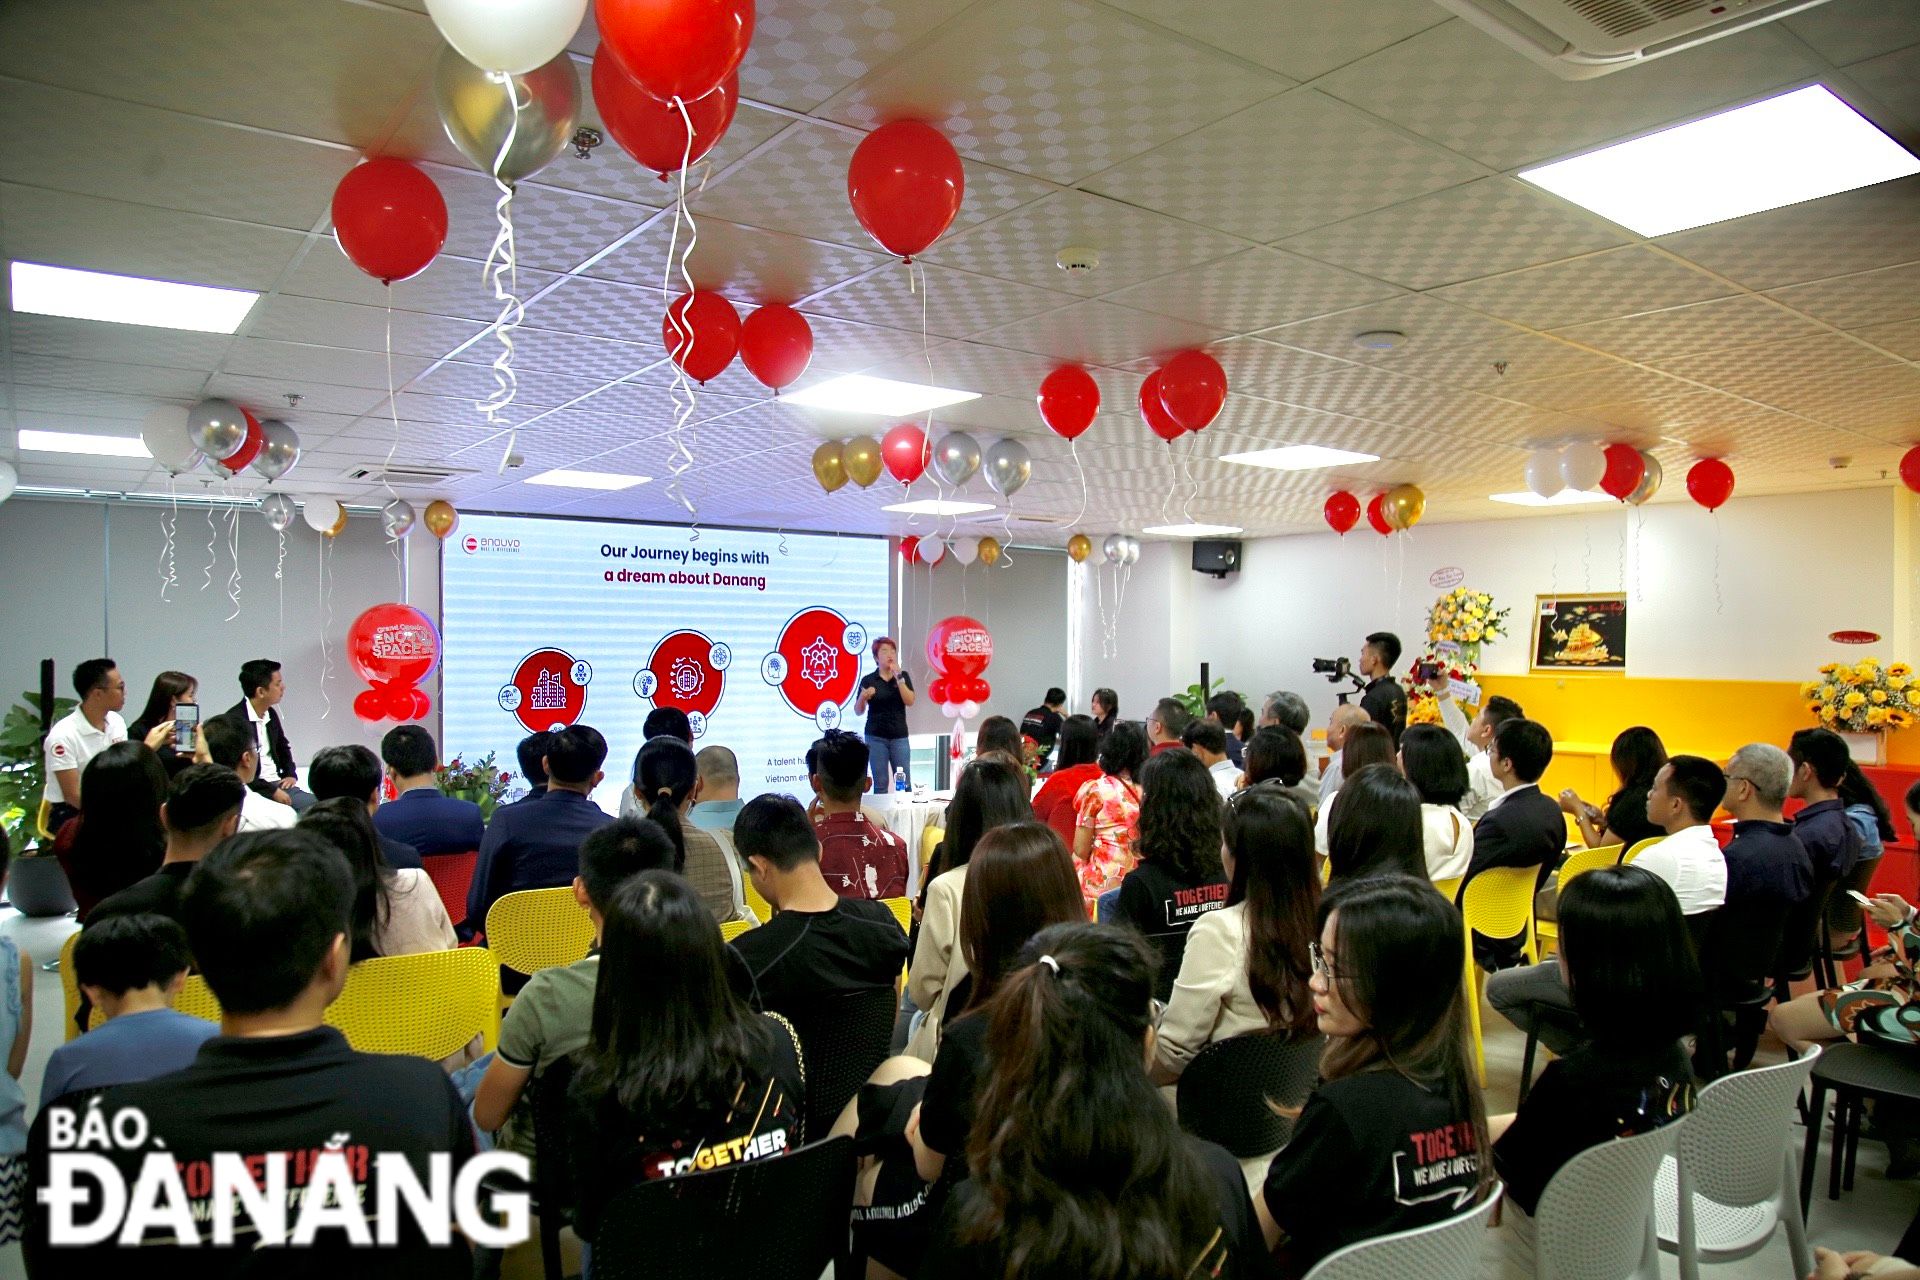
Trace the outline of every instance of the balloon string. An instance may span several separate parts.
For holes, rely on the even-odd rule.
[[[1633,553],[1634,575],[1634,587],[1636,603],[1644,603],[1644,587],[1645,567],[1642,552],[1642,534],[1644,518],[1643,509],[1636,504],[1634,511]]]
[[[285,648],[284,627],[285,578],[284,571],[284,564],[287,552],[286,537],[284,528],[277,531],[278,545],[275,578],[277,584],[279,620],[278,625],[279,641],[276,652],[283,652]]]
[[[498,228],[483,269],[483,280],[491,286],[494,299],[501,305],[494,327],[501,349],[491,365],[496,386],[491,396],[476,402],[476,408],[485,414],[489,425],[498,425],[501,414],[517,397],[517,376],[512,366],[514,352],[513,333],[524,318],[524,308],[517,295],[517,253],[511,207],[514,190],[502,177],[503,168],[516,139],[522,104],[512,76],[501,76],[512,110],[509,128],[491,167],[491,176],[499,194],[495,206]],[[391,408],[391,335],[388,331],[390,403]],[[395,443],[399,428],[395,417]]]
[[[929,293],[924,266],[909,259],[907,263],[910,293],[914,292],[914,282],[916,271],[919,277],[918,291],[922,305],[922,329],[923,357],[927,370],[928,385],[933,385],[935,381],[930,351],[929,328]],[[930,442],[933,428],[933,409],[929,408],[926,413],[924,430]]]
[[[175,557],[175,541],[178,515],[177,476],[169,469],[168,484],[169,509],[161,518],[164,540],[160,558],[163,563],[163,574],[160,594],[163,602],[171,603],[169,592],[177,583]]]
[[[1183,474],[1187,490],[1182,507],[1183,519],[1189,524],[1193,523],[1192,505],[1198,495],[1199,486],[1194,477],[1192,468],[1193,454],[1197,446],[1197,433],[1188,435],[1188,447],[1181,460]]]
[[[690,309],[693,285],[688,264],[697,241],[697,227],[687,205],[686,169],[690,163],[694,132],[684,100],[677,96],[671,101],[684,122],[686,141],[678,174],[679,185],[661,294],[667,302],[667,316],[676,333],[672,398],[677,408],[671,434],[673,446],[668,465],[671,475],[667,488],[669,495],[685,509],[690,521],[690,542],[699,541],[698,510],[685,491],[685,476],[695,462],[686,440],[687,423],[697,408],[698,398],[685,372],[685,364],[693,355],[696,338],[686,312]],[[688,305],[676,313],[673,306],[672,279],[677,257]],[[684,252],[679,249],[681,225],[684,220],[689,238]]]
[[[239,511],[237,505],[228,505],[228,536],[231,570],[228,580],[228,590],[233,612],[224,620],[229,621],[237,619],[240,613],[241,570],[238,559],[239,541]]]
[[[210,483],[203,481],[203,488],[207,490],[205,511],[209,530],[209,540],[207,547],[209,559],[204,570],[203,584],[199,591],[204,592],[211,587],[214,569],[217,561],[216,547],[218,532],[213,509],[214,505],[210,489]]]
[[[1089,492],[1084,466],[1077,456],[1077,437],[1070,439],[1070,454],[1075,465],[1082,491],[1082,497],[1079,511],[1068,527],[1070,533],[1076,530],[1084,516],[1088,504]]]
[[[1618,544],[1618,567],[1617,580],[1619,584],[1619,589],[1623,594],[1627,589],[1626,559],[1627,531],[1624,521],[1619,531]]]
[[[1592,551],[1591,528],[1590,520],[1582,519],[1583,535],[1583,589],[1590,593],[1592,589]]]
[[[331,707],[329,689],[331,677],[331,659],[329,639],[333,622],[332,596],[328,562],[330,558],[329,545],[332,539],[330,535],[323,533],[320,538],[317,589],[324,621],[321,637],[321,651],[323,662],[321,681],[321,690],[323,698],[323,720],[329,716]]]
[[[1008,508],[1001,513],[1003,530],[1002,539],[1002,557],[1005,563],[1010,566],[1014,562],[1013,551],[1013,540],[1010,527],[1010,513],[1011,499],[1009,495],[1008,502]]]
[[[381,481],[390,499],[397,499],[398,495],[393,488],[390,478],[391,467],[400,441],[400,433],[395,402],[396,392],[393,369],[392,332],[393,309],[392,302],[392,286],[389,282],[385,287],[385,318],[384,343],[389,412],[391,427],[389,450],[382,468]]]
[[[1714,527],[1713,583],[1716,615],[1722,613],[1724,608],[1722,594],[1721,571],[1721,531],[1718,523],[1717,510],[1709,511]]]
[[[1169,506],[1173,494],[1179,485],[1176,460],[1171,442],[1166,442],[1169,470],[1169,487],[1163,494],[1163,502],[1160,511],[1160,524],[1169,524]]]

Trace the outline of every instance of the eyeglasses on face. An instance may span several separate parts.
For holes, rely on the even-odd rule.
[[[1332,961],[1326,954],[1318,941],[1309,942],[1309,956],[1311,969],[1313,974],[1330,982],[1337,978],[1339,974]]]

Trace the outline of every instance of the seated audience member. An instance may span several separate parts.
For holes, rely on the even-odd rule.
[[[227,718],[217,717],[204,724],[202,733],[211,761],[234,771],[249,789],[248,800],[242,805],[240,827],[241,832],[287,828],[295,824],[298,817],[288,801],[263,795],[252,787],[256,774],[258,758],[248,739],[245,726]],[[276,790],[275,795],[285,794]]]
[[[1441,676],[1429,683],[1438,701],[1443,725],[1457,738],[1468,755],[1467,766],[1468,786],[1458,807],[1469,821],[1477,821],[1504,791],[1492,774],[1490,748],[1497,727],[1508,720],[1525,718],[1519,703],[1501,695],[1486,696],[1470,723],[1453,700],[1449,678]]]
[[[1127,721],[1114,727],[1102,743],[1099,759],[1102,775],[1083,785],[1074,800],[1076,823],[1072,852],[1090,912],[1100,895],[1116,887],[1136,862],[1133,849],[1141,796],[1135,780],[1148,755],[1147,735]]]
[[[1734,820],[1734,836],[1723,852],[1726,869],[1726,902],[1729,907],[1758,902],[1775,904],[1784,911],[1805,902],[1814,889],[1811,859],[1781,812],[1792,780],[1793,764],[1785,752],[1769,743],[1753,743],[1741,748],[1730,758],[1724,772],[1728,790],[1722,803]]]
[[[688,714],[683,709],[672,706],[654,707],[643,722],[643,742],[662,736],[671,737],[686,744],[691,748],[695,740]],[[640,801],[634,785],[630,783],[623,789],[618,806],[618,816],[623,818],[644,816],[649,806]]]
[[[1616,844],[1629,848],[1644,840],[1661,838],[1665,833],[1660,824],[1647,817],[1647,797],[1662,766],[1667,762],[1668,754],[1654,729],[1635,725],[1617,735],[1610,750],[1610,763],[1619,785],[1603,809],[1582,800],[1572,789],[1563,790],[1558,798],[1561,809],[1576,819],[1585,845],[1590,848]]]
[[[1851,756],[1845,741],[1829,729],[1802,729],[1793,734],[1787,751],[1795,769],[1789,795],[1806,803],[1794,816],[1794,827],[1813,864],[1817,888],[1842,881],[1862,855],[1859,832],[1847,818],[1840,791]]]
[[[700,798],[688,814],[692,826],[709,831],[731,831],[743,804],[739,796],[739,772],[736,754],[726,746],[714,745],[699,750],[696,755],[696,767],[700,782]]]
[[[56,1047],[47,1064],[40,1093],[49,1102],[73,1091],[141,1081],[185,1068],[192,1063],[202,1043],[220,1032],[217,1024],[171,1009],[192,962],[184,929],[170,916],[132,913],[99,921],[83,931],[71,955],[76,981],[92,1007],[108,1020],[86,1034]]]
[[[1019,726],[1022,737],[1032,740],[1039,749],[1043,760],[1052,753],[1060,735],[1064,721],[1063,715],[1067,699],[1064,690],[1054,687],[1048,689],[1041,704],[1028,712]]]
[[[1236,767],[1243,765],[1241,744],[1234,734],[1234,729],[1245,708],[1244,703],[1239,694],[1227,690],[1214,695],[1207,700],[1204,722],[1214,724],[1220,728],[1227,745],[1228,755]]]
[[[674,736],[662,735],[649,739],[635,756],[633,775],[634,793],[644,798],[643,816],[659,825],[679,853],[674,869],[699,893],[718,922],[753,919],[745,907],[738,865],[712,832],[690,825],[688,814],[700,795],[700,783],[694,750]]]
[[[1573,1157],[1594,1146],[1658,1129],[1688,1113],[1693,1103],[1692,1073],[1682,1038],[1691,1032],[1702,981],[1672,894],[1636,865],[1602,867],[1572,879],[1559,899],[1559,965],[1586,1038],[1565,1055],[1550,1062],[1514,1114],[1491,1120],[1493,1170],[1505,1184],[1509,1207],[1519,1210],[1504,1223],[1510,1242],[1520,1246],[1532,1273],[1530,1216],[1551,1179]]]
[[[1796,1055],[1817,1042],[1843,1039],[1855,1034],[1856,1021],[1874,1010],[1857,1008],[1846,1015],[1847,1026],[1841,1027],[1831,994],[1817,989],[1774,1007],[1768,1021],[1769,1028]],[[1879,949],[1848,990],[1885,993],[1885,1003],[1893,1007],[1880,1011],[1889,1015],[1911,1000],[1911,980],[1890,946]],[[1916,908],[1897,894],[1878,894],[1862,909],[1867,917],[1890,934],[1899,934],[1908,957],[1920,952],[1920,931],[1916,931]],[[1905,1133],[1888,1135],[1893,1165],[1914,1168],[1917,1156],[1914,1140]],[[1889,1173],[1889,1177],[1910,1177],[1912,1172]],[[1903,1130],[1907,1117],[1899,1117]]]
[[[986,1015],[986,1058],[993,1065],[981,1080],[967,1141],[969,1176],[949,1197],[919,1275],[925,1280],[1012,1275],[1118,1280],[1149,1276],[1244,1276],[1265,1274],[1263,1246],[1239,1165],[1226,1151],[1183,1134],[1142,1067],[1152,1043],[1152,951],[1128,931],[1083,924],[1050,926],[1033,938]]]
[[[758,797],[744,807],[735,826],[736,847],[755,886],[775,911],[772,920],[735,938],[732,945],[752,974],[761,1008],[786,1013],[801,1011],[825,997],[860,991],[895,990],[908,953],[906,938],[890,908],[881,903],[838,893],[821,874],[821,842],[803,808],[789,797],[768,794]],[[865,744],[851,734],[844,734],[864,754]]]
[[[1130,925],[1157,947],[1161,956],[1155,995],[1163,1001],[1170,995],[1193,922],[1224,906],[1229,889],[1221,864],[1220,798],[1206,769],[1193,753],[1183,751],[1149,759],[1142,771],[1142,797],[1136,845],[1138,862],[1121,883],[1112,922]]]
[[[1352,773],[1330,803],[1332,814],[1328,834],[1328,880],[1329,884],[1372,876],[1398,874],[1427,879],[1422,803],[1418,789],[1391,764],[1372,764]]]
[[[436,775],[440,763],[432,735],[419,724],[402,724],[388,731],[381,741],[381,756],[397,797],[373,811],[373,823],[379,831],[414,847],[422,856],[477,851],[484,832],[484,819],[478,804],[441,793]]]
[[[337,850],[310,832],[295,829],[250,833],[232,838],[207,855],[189,881],[180,906],[193,957],[223,1010],[221,1034],[203,1043],[192,1065],[169,1075],[106,1092],[100,1114],[111,1125],[121,1112],[143,1114],[152,1143],[181,1164],[206,1166],[216,1152],[235,1153],[245,1167],[258,1168],[277,1153],[315,1152],[350,1135],[354,1150],[403,1156],[416,1186],[430,1186],[429,1160],[449,1156],[454,1178],[473,1150],[466,1110],[443,1069],[425,1058],[357,1052],[323,1016],[347,982],[353,890],[349,869]],[[432,1246],[404,1212],[393,1244],[354,1245],[340,1225],[326,1224],[297,1262],[302,1273],[448,1275],[469,1266],[463,1242]],[[215,1245],[204,1235],[188,1255],[162,1251],[179,1244],[163,1219],[149,1227],[138,1251],[120,1256],[120,1264],[148,1274],[253,1275],[260,1267],[252,1234],[240,1231],[231,1245]],[[382,1187],[382,1161],[350,1161],[342,1196],[371,1210],[394,1190]],[[191,1184],[182,1213],[198,1224],[209,1221],[209,1197]],[[115,1149],[105,1152],[131,1182],[146,1149]],[[73,1262],[77,1273],[104,1274],[105,1256]],[[269,1268],[295,1268],[291,1258]]]
[[[1503,787],[1502,795],[1475,824],[1471,874],[1499,866],[1530,866],[1542,868],[1542,874],[1559,863],[1567,835],[1564,817],[1555,801],[1541,792],[1537,783],[1552,760],[1552,740],[1545,727],[1526,719],[1514,719],[1500,724],[1488,752],[1494,777]]]
[[[160,813],[166,833],[163,859],[155,872],[100,902],[85,919],[89,926],[120,915],[157,914],[178,920],[180,896],[189,875],[203,858],[224,839],[236,833],[244,796],[251,794],[233,771],[217,764],[193,765],[172,780]]]
[[[851,732],[832,730],[812,744],[806,756],[811,784],[817,799],[818,869],[834,892],[843,897],[875,900],[906,896],[909,866],[905,842],[888,828],[872,820],[861,808],[861,800],[871,782],[867,742]]]
[[[128,730],[120,714],[126,703],[126,683],[110,658],[96,658],[77,663],[71,679],[79,701],[72,711],[53,724],[42,746],[45,779],[44,798],[49,805],[48,828],[56,833],[81,811],[85,767],[108,747],[128,742]],[[148,733],[160,735],[160,726],[153,726]]]
[[[140,715],[127,727],[126,736],[131,741],[148,742],[171,777],[194,762],[193,754],[176,751],[170,726],[175,717],[175,708],[182,703],[197,703],[197,681],[189,674],[177,671],[164,671],[156,675],[147,701]],[[159,736],[160,742],[149,742],[149,736]],[[155,735],[162,727],[169,727],[168,732]]]
[[[1100,739],[1090,716],[1078,714],[1065,718],[1058,735],[1052,769],[1032,798],[1033,818],[1049,825],[1070,849],[1073,840],[1074,820],[1073,801],[1080,787],[1101,774],[1097,761]]]
[[[1234,792],[1240,782],[1241,768],[1229,755],[1227,750],[1229,734],[1210,719],[1191,721],[1183,734],[1183,743],[1205,766],[1215,788],[1223,801]]]
[[[1357,704],[1343,703],[1336,705],[1330,717],[1326,737],[1328,756],[1325,768],[1320,776],[1318,788],[1319,795],[1318,808],[1324,809],[1328,801],[1341,785],[1344,775],[1343,757],[1345,744],[1352,729],[1372,723],[1372,717]]]
[[[615,890],[605,913],[600,970],[596,981],[590,1038],[569,1091],[569,1156],[577,1199],[573,1224],[583,1240],[592,1240],[611,1200],[628,1185],[721,1167],[723,1162],[780,1157],[803,1144],[804,1077],[799,1041],[790,1024],[775,1014],[755,1014],[729,985],[724,944],[703,899],[684,879],[668,871],[649,870],[630,877]]]
[[[1726,778],[1716,763],[1697,756],[1683,755],[1671,757],[1658,771],[1647,801],[1648,817],[1667,835],[1638,854],[1634,863],[1664,881],[1674,892],[1684,916],[1694,916],[1717,909],[1726,901],[1727,865],[1710,823],[1727,790]]]
[[[82,922],[89,919],[97,904],[156,871],[167,844],[160,812],[168,792],[168,777],[154,752],[142,743],[124,741],[113,744],[92,757],[82,772],[81,813],[58,829],[53,851],[66,875]]]
[[[1250,707],[1243,706],[1230,731],[1242,747],[1251,739],[1257,727],[1257,719]]]
[[[1094,690],[1090,699],[1090,714],[1095,723],[1098,735],[1103,741],[1117,722],[1118,704],[1117,692],[1109,688],[1102,687]]]
[[[1897,839],[1898,834],[1886,802],[1855,760],[1850,757],[1846,762],[1842,780],[1836,789],[1844,807],[1844,813],[1859,835],[1861,846],[1855,865],[1856,871],[1860,863],[1878,860],[1883,855],[1885,845]]]
[[[1402,735],[1399,753],[1400,768],[1419,794],[1426,875],[1435,882],[1464,877],[1470,865],[1473,848],[1473,827],[1458,808],[1468,786],[1467,768],[1456,738],[1439,725],[1410,725]]]
[[[529,784],[529,793],[521,799],[531,799],[545,793],[548,788],[548,777],[543,763],[553,735],[551,731],[542,730],[529,734],[520,741],[516,748],[516,755],[522,774]]]
[[[1019,729],[1010,718],[1003,716],[989,716],[981,722],[975,741],[975,758],[991,752],[1000,752],[1025,768],[1025,757],[1023,740]]]
[[[1250,786],[1229,799],[1224,808],[1222,863],[1229,885],[1226,906],[1195,920],[1157,1034],[1154,1073],[1158,1083],[1171,1083],[1206,1045],[1240,1034],[1271,1029],[1289,1034],[1309,1033],[1314,1029],[1309,957],[1320,890],[1307,811],[1284,788],[1268,783]]]
[[[1321,1082],[1306,1102],[1289,1142],[1273,1160],[1256,1204],[1268,1242],[1279,1246],[1286,1273],[1302,1276],[1326,1255],[1352,1243],[1443,1221],[1485,1193],[1491,1181],[1485,1113],[1466,1037],[1466,1010],[1460,976],[1465,946],[1459,913],[1427,884],[1409,877],[1388,876],[1353,881],[1330,892],[1319,904],[1320,937],[1313,950],[1312,990],[1319,1030],[1330,1039],[1321,1063]]]
[[[470,888],[466,924],[470,930],[483,929],[488,909],[505,893],[526,889],[557,887],[570,884],[577,873],[579,844],[588,834],[614,820],[591,801],[591,793],[605,777],[601,770],[607,749],[603,736],[590,726],[578,724],[554,732],[543,764],[549,776],[548,791],[526,802],[497,809],[483,837]]]
[[[1304,739],[1310,723],[1311,713],[1304,699],[1296,693],[1285,691],[1276,691],[1269,694],[1264,701],[1256,729],[1277,726],[1289,729],[1298,737]]]
[[[1345,733],[1339,755],[1341,784],[1369,765],[1384,764],[1397,768],[1395,739],[1387,729],[1369,720],[1350,726]],[[1328,834],[1338,787],[1331,791],[1323,790],[1316,822],[1317,845],[1323,857],[1327,851]]]
[[[392,869],[381,856],[376,829],[363,807],[347,796],[314,803],[301,818],[299,825],[329,841],[346,859],[354,879],[355,893],[350,932],[350,959],[355,962],[379,956],[395,956],[452,949],[459,942],[437,888],[422,868]]]
[[[1298,734],[1286,726],[1270,725],[1258,729],[1248,743],[1244,757],[1244,784],[1250,786],[1265,782],[1279,787],[1299,802],[1311,820],[1321,807],[1320,791],[1317,784],[1306,780],[1308,761],[1304,744]]]
[[[302,812],[314,799],[299,788],[294,755],[278,708],[286,691],[280,662],[267,659],[253,659],[243,664],[238,677],[244,698],[218,717],[237,724],[256,754],[258,776],[249,784],[252,789],[272,799],[275,791],[282,793],[280,799]]]
[[[1150,754],[1158,754],[1181,748],[1183,734],[1187,725],[1193,718],[1184,705],[1175,698],[1161,698],[1147,717],[1145,725]]]
[[[370,749],[358,744],[325,747],[313,758],[308,777],[315,802],[344,797],[361,802],[371,816],[379,810],[382,797],[383,774],[381,762]],[[420,853],[413,846],[379,831],[376,825],[382,856],[390,867],[397,869],[422,869]]]
[[[654,824],[642,819],[617,819],[594,830],[581,841],[577,874],[571,887],[576,902],[586,911],[593,925],[595,942],[585,957],[569,965],[546,968],[530,976],[503,1016],[497,1051],[485,1068],[473,1101],[473,1119],[482,1130],[499,1133],[499,1147],[534,1157],[532,1106],[528,1088],[545,1069],[585,1047],[589,1040],[606,914],[614,892],[631,877],[648,870],[670,871],[676,855],[669,838]]]

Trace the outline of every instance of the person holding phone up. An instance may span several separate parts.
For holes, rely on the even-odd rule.
[[[854,713],[867,715],[864,739],[867,745],[874,793],[887,793],[891,788],[894,769],[900,769],[911,786],[910,747],[905,709],[915,703],[916,695],[910,674],[900,667],[896,643],[890,637],[875,638],[870,649],[877,668],[861,680]]]

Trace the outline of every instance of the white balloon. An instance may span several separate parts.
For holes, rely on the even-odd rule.
[[[148,410],[141,431],[142,442],[156,462],[176,474],[190,470],[199,464],[202,455],[189,436],[187,425],[188,412],[185,406],[165,405]]]
[[[302,517],[309,527],[320,533],[329,533],[338,523],[343,513],[342,507],[336,500],[329,498],[310,498],[305,501]]]
[[[930,568],[936,565],[944,558],[947,548],[944,542],[936,538],[921,537],[916,546],[916,554],[921,561]]]
[[[1526,487],[1540,498],[1550,498],[1565,486],[1560,471],[1560,460],[1557,452],[1549,450],[1537,450],[1529,456],[1525,469]]]
[[[975,700],[968,700],[960,704],[960,712],[958,718],[963,720],[975,718],[979,713],[980,707]]]
[[[1607,469],[1604,451],[1597,445],[1590,442],[1576,442],[1566,446],[1559,455],[1559,474],[1566,489],[1583,492],[1590,491],[1598,486]]]
[[[18,473],[12,465],[0,459],[0,503],[4,503],[16,490],[18,483]]]
[[[587,7],[587,0],[426,0],[427,12],[444,37],[465,59],[484,70],[512,75],[527,73],[559,56],[578,32]]]
[[[955,560],[963,566],[969,566],[976,561],[979,551],[979,539],[972,537],[954,538],[949,546]]]
[[[954,702],[942,703],[940,708],[944,716],[951,719],[959,718],[962,704]]]

